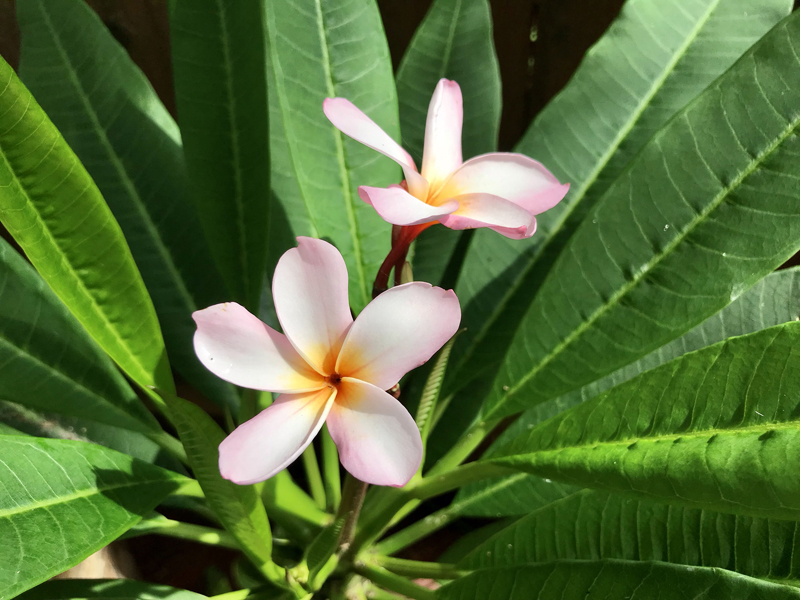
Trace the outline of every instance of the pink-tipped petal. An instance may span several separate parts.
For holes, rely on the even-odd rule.
[[[253,418],[236,428],[219,446],[219,467],[222,477],[240,485],[257,483],[273,476],[290,465],[312,441],[324,423],[337,392],[327,387],[319,391],[302,394],[284,394],[279,396],[272,405]]]
[[[387,188],[381,188],[366,186],[360,186],[357,191],[362,200],[374,207],[380,216],[390,224],[405,226],[434,222],[458,209],[458,202],[452,200],[446,202],[439,206],[429,205],[413,196],[399,186],[394,186]]]
[[[407,152],[364,113],[348,100],[344,98],[327,98],[323,103],[323,111],[326,116],[338,130],[355,140],[381,153],[395,161],[402,167],[411,192],[422,199],[426,197],[428,188],[427,183],[418,172],[412,157]]]
[[[506,199],[488,194],[466,194],[455,198],[459,204],[459,208],[456,212],[441,219],[442,225],[455,230],[472,229],[482,227],[488,227],[514,239],[520,239],[532,236],[536,228],[536,220],[534,216],[522,207]]]
[[[420,433],[412,417],[399,401],[380,389],[368,383],[355,379],[346,378],[341,381],[337,398],[327,419],[329,431],[338,448],[340,460],[347,471],[359,480],[375,485],[401,487],[410,481],[419,468],[424,453]]]
[[[454,81],[441,79],[437,85],[430,103],[427,116],[422,167],[421,174],[434,188],[446,180],[462,163],[462,146],[463,104],[460,86]]]
[[[566,194],[569,188],[569,184],[562,184],[540,163],[521,154],[509,153],[492,153],[479,156],[466,161],[444,185],[436,198],[447,199],[466,194],[490,194],[504,198],[522,207],[532,214],[539,214],[555,206]]]
[[[337,249],[326,241],[298,236],[298,247],[285,252],[275,268],[272,285],[274,302],[277,315],[285,334],[291,343],[313,368],[323,375],[331,374],[339,351],[352,321],[348,298],[348,277],[345,262]]]
[[[366,381],[384,390],[392,387],[407,372],[423,364],[457,332],[461,317],[459,302],[454,292],[435,287],[423,282],[412,282],[392,288],[382,293],[363,310],[351,328],[338,359],[336,369],[340,375]]]
[[[297,392],[321,389],[324,384],[323,378],[299,355],[284,335],[272,329],[237,303],[231,302],[217,305],[192,313],[197,328],[194,338],[194,349],[201,363],[213,373],[223,379],[241,387],[278,392]]]

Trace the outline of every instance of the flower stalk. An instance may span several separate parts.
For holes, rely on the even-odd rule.
[[[405,226],[394,226],[392,233],[392,246],[390,251],[380,267],[373,285],[372,295],[373,299],[388,289],[389,278],[393,268],[395,273],[395,285],[400,285],[403,267],[411,244],[421,232],[436,223],[430,222],[419,225]]]

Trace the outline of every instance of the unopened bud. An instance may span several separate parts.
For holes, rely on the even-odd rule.
[[[414,281],[413,276],[412,268],[409,262],[405,261],[402,268],[400,280],[401,284],[409,283]]]

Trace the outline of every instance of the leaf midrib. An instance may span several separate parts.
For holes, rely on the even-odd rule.
[[[148,427],[135,416],[131,414],[114,404],[108,401],[103,397],[83,384],[57,368],[55,366],[45,362],[27,350],[16,344],[5,336],[0,330],[0,347],[7,345],[12,353],[20,357],[23,361],[27,360],[49,372],[55,377],[61,379],[77,388],[93,398],[100,404],[118,414],[123,416],[128,420],[132,419],[137,423],[143,426],[143,429],[136,429],[137,432],[146,434],[160,431],[160,428]],[[120,425],[107,423],[110,425],[120,427]]]
[[[230,145],[232,154],[234,191],[233,195],[236,214],[236,226],[238,233],[239,258],[244,286],[244,298],[249,304],[252,293],[251,286],[259,284],[251,282],[248,267],[247,242],[247,229],[245,225],[244,216],[241,156],[237,126],[235,96],[233,89],[232,63],[230,48],[230,37],[225,10],[221,0],[215,0],[220,21],[220,28],[223,59],[223,68],[225,84],[224,88],[227,98],[226,107],[229,121]]]
[[[592,326],[601,317],[612,308],[647,275],[676,248],[720,206],[735,190],[769,158],[794,131],[800,122],[800,116],[792,120],[788,121],[788,125],[764,152],[753,160],[728,186],[724,187],[710,203],[691,220],[681,233],[665,246],[663,251],[657,254],[640,269],[635,274],[633,278],[627,282],[593,313],[576,328],[531,370],[509,389],[504,398],[509,398],[517,392],[565,348]],[[681,117],[686,120],[691,130],[691,124],[684,112]],[[502,401],[493,408],[501,405]]]
[[[74,492],[69,494],[35,502],[22,506],[6,509],[0,509],[0,519],[7,519],[17,515],[48,508],[52,506],[69,503],[78,500],[98,495],[104,495],[104,493],[116,490],[134,487],[158,484],[168,484],[174,481],[170,479],[165,478],[163,479],[152,479],[142,480],[120,484],[100,487]],[[6,468],[12,469],[6,465]],[[0,459],[0,463],[4,463]]]
[[[654,81],[648,93],[644,96],[626,124],[620,131],[583,184],[577,188],[568,210],[564,211],[554,223],[547,239],[534,250],[526,267],[515,277],[514,281],[502,297],[496,308],[489,314],[456,368],[456,372],[460,372],[491,329],[497,319],[505,310],[511,299],[516,295],[544,252],[554,240],[556,234],[572,214],[594,184],[617,150],[633,129],[646,109],[650,106],[650,102],[661,89],[663,85],[673,72],[677,64],[687,53],[719,4],[720,0],[716,0],[692,31],[673,59],[668,63],[661,76]]]
[[[83,292],[83,298],[93,310],[94,315],[98,317],[105,326],[105,331],[111,335],[127,353],[127,358],[141,370],[138,377],[129,372],[130,377],[141,384],[155,382],[148,370],[139,359],[138,355],[131,351],[126,342],[112,324],[93,296],[88,290],[65,253],[53,236],[49,228],[25,187],[23,186],[13,165],[9,159],[0,143],[0,156],[7,165],[17,187],[27,201],[27,205],[31,208],[36,221],[40,227],[40,231],[61,258],[61,262],[66,268],[61,272],[68,275],[76,282],[78,290]],[[6,86],[0,94],[0,98],[6,92],[15,76],[12,71]],[[41,108],[42,114],[42,121],[49,119]],[[34,97],[30,95],[29,106],[25,108],[26,114]],[[87,177],[90,181],[90,187],[95,185],[87,172]],[[73,155],[73,162],[79,162],[77,157]],[[56,132],[56,144],[60,134]],[[122,235],[117,223],[117,232]]]
[[[88,96],[78,76],[75,67],[64,48],[57,31],[53,26],[52,21],[44,2],[38,2],[46,24],[52,36],[54,43],[65,66],[68,76],[72,82],[89,118],[94,126],[98,138],[129,196],[133,200],[137,210],[167,269],[170,273],[180,295],[188,308],[189,313],[197,310],[197,305],[188,289],[169,249],[164,243],[137,189],[115,149],[111,143]]]
[[[311,230],[309,236],[320,238],[319,229],[316,223],[316,216],[309,203],[309,193],[307,189],[296,159],[297,150],[294,138],[290,131],[290,121],[287,117],[289,113],[287,106],[286,90],[283,84],[283,71],[273,37],[278,34],[271,15],[269,2],[265,7],[267,27],[267,40],[274,79],[279,108],[281,115],[285,141],[289,150],[288,154],[295,180],[297,183]]]
[[[529,451],[488,458],[481,461],[489,463],[506,463],[513,459],[524,457],[534,457],[561,453],[565,451],[582,451],[593,450],[597,448],[611,448],[621,446],[630,446],[634,443],[648,444],[662,442],[673,442],[678,438],[704,438],[717,435],[762,434],[768,431],[778,431],[793,430],[800,433],[800,421],[773,422],[728,428],[694,430],[696,431],[666,433],[654,436],[646,436],[622,438],[611,440],[601,440],[579,444],[561,446],[552,448],[535,449]]]
[[[332,126],[336,149],[336,155],[342,182],[342,192],[353,246],[353,250],[363,304],[368,303],[370,299],[363,262],[363,255],[357,220],[354,212],[350,175],[344,150],[343,135],[338,129]],[[335,85],[333,79],[327,36],[321,4],[321,0],[315,0],[315,7],[317,14],[317,24],[322,56],[322,63],[325,76],[325,81],[329,97],[336,97]]]

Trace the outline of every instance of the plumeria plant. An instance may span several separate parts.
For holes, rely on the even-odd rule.
[[[435,0],[394,73],[376,1],[177,0],[168,4],[177,124],[131,59],[83,0],[15,0],[22,47],[18,72],[0,59],[0,220],[9,234],[0,253],[0,599],[298,600],[800,599],[800,273],[785,263],[800,250],[800,17],[789,0],[629,0],[563,90],[537,115],[513,152],[497,152],[501,87],[487,0]],[[183,590],[153,581],[51,579],[118,539],[140,537],[224,549],[234,562],[204,590]]]

